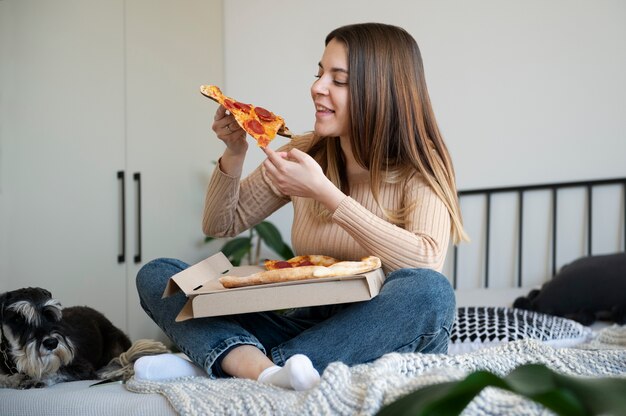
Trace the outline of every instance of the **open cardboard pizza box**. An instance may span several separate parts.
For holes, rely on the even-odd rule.
[[[222,252],[220,252],[176,274],[169,280],[162,297],[170,296],[181,289],[189,299],[175,320],[182,321],[193,318],[217,316],[301,307],[362,301],[370,300],[378,294],[385,279],[382,269],[377,269],[362,275],[320,278],[226,289],[221,284],[218,279],[224,274],[239,276],[246,276],[264,269],[259,266],[246,266],[234,267]]]

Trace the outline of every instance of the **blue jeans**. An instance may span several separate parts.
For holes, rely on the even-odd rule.
[[[221,359],[234,347],[246,344],[255,346],[265,353],[276,365],[282,366],[289,357],[298,353],[307,355],[320,373],[333,361],[342,361],[346,366],[370,362],[390,352],[446,353],[455,314],[455,299],[452,287],[443,275],[430,269],[400,269],[389,274],[379,294],[370,301],[293,309],[283,314],[272,312],[249,313],[219,317],[197,318],[175,323],[175,318],[187,300],[183,292],[161,299],[168,278],[189,266],[185,263],[174,259],[157,259],[146,264],[138,273],[137,286],[142,307],[180,349],[197,364],[205,369],[210,377],[228,377],[221,368]]]

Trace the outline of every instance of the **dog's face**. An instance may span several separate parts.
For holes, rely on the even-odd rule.
[[[62,308],[59,302],[51,297],[51,293],[44,289],[38,288],[26,288],[5,293],[0,296],[0,319],[3,351],[13,363],[8,364],[20,373],[26,374],[34,379],[39,379],[55,372],[62,366],[71,362],[74,355],[74,347],[69,339],[65,337],[61,322],[62,314]],[[5,358],[0,355],[0,360]]]

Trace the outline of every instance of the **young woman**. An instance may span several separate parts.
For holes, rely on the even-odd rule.
[[[189,266],[177,260],[161,259],[146,264],[138,274],[137,283],[142,305],[149,315],[199,367],[172,355],[141,358],[136,365],[136,377],[158,379],[191,374],[206,374],[212,377],[243,377],[299,390],[309,389],[319,382],[319,374],[332,361],[341,361],[348,365],[370,362],[389,352],[446,353],[455,311],[454,292],[441,272],[451,236],[455,243],[465,239],[456,191],[454,170],[432,110],[426,86],[420,52],[414,39],[403,29],[388,25],[372,23],[343,26],[329,33],[311,90],[316,116],[314,132],[295,139],[278,151],[265,148],[267,159],[245,179],[239,180],[248,147],[245,133],[222,106],[215,113],[213,129],[226,148],[214,172],[207,191],[203,223],[205,234],[220,237],[237,235],[291,201],[293,207],[292,244],[296,254],[320,254],[351,261],[370,255],[381,258],[387,278],[378,296],[366,302],[294,309],[283,315],[268,312],[198,319],[177,323],[173,321],[186,299],[182,296],[160,299],[168,278]]]

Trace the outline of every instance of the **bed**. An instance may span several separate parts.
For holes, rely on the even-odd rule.
[[[130,379],[125,383],[111,383],[91,386],[95,381],[62,383],[49,388],[23,391],[0,388],[0,415],[122,415],[227,414],[236,415],[259,414],[285,415],[324,414],[375,414],[385,405],[421,387],[449,380],[457,380],[478,369],[485,369],[503,376],[521,364],[540,363],[565,374],[591,376],[626,376],[626,327],[608,322],[598,322],[590,327],[566,318],[513,308],[514,299],[552,279],[563,265],[577,258],[602,253],[623,252],[626,244],[626,178],[613,179],[467,190],[459,192],[466,224],[473,243],[451,249],[444,271],[456,290],[458,311],[449,351],[446,355],[389,354],[372,363],[348,367],[339,362],[331,364],[323,374],[320,386],[307,392],[292,392],[246,380],[234,379],[212,380],[196,377],[183,378],[164,382],[149,382]],[[544,414],[546,409],[521,397],[495,389],[486,389],[466,408],[467,414],[517,414],[522,408],[525,414]]]

